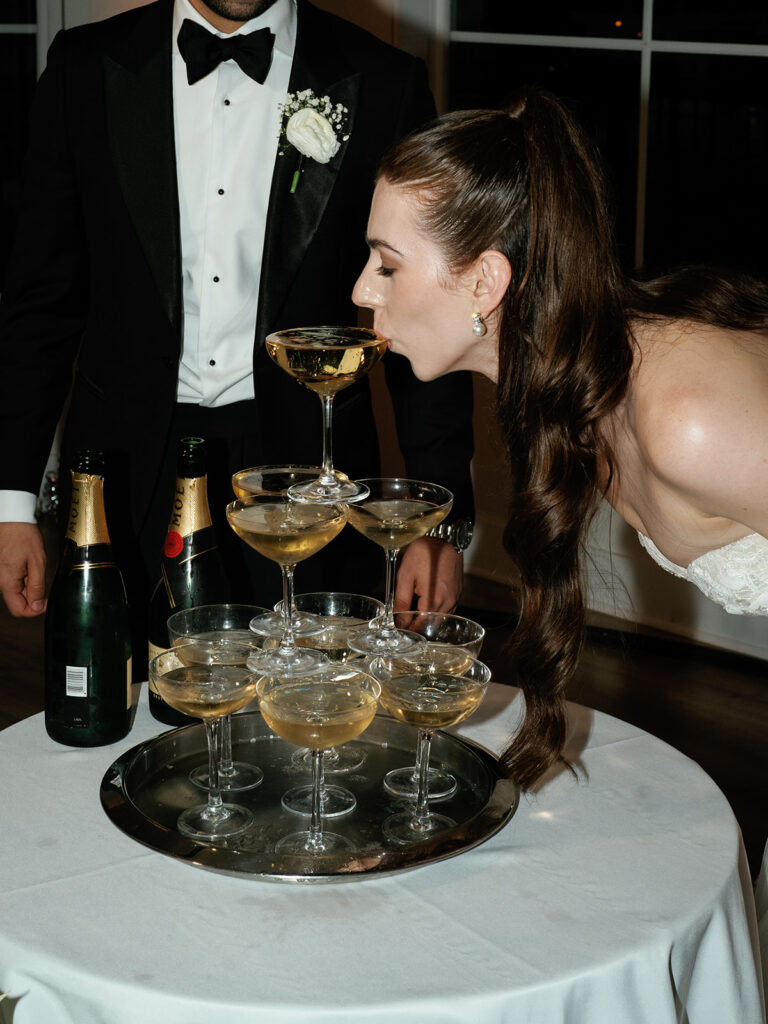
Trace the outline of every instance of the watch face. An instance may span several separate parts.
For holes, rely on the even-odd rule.
[[[456,540],[457,547],[459,551],[465,550],[470,544],[473,534],[473,525],[471,521],[467,520],[462,520],[457,523]]]

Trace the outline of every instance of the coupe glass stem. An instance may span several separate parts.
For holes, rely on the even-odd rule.
[[[219,762],[219,768],[218,772],[219,776],[230,776],[235,774],[232,751],[231,715],[227,714],[221,721],[221,752]]]
[[[292,653],[296,650],[294,630],[294,571],[297,563],[286,565],[281,565],[283,581],[283,605],[284,633],[280,643],[280,648],[285,654]]]
[[[219,813],[222,803],[218,766],[217,748],[221,723],[221,718],[210,719],[206,718],[204,722],[208,747],[209,762],[208,795],[208,802],[206,812],[206,816],[214,816]]]
[[[332,485],[337,481],[333,471],[332,452],[332,411],[333,395],[321,394],[323,431],[323,452],[322,469],[319,479],[322,485]]]
[[[324,778],[323,767],[323,749],[312,749],[312,798],[309,834],[306,845],[309,850],[316,850],[322,848],[321,815],[321,801]]]
[[[418,749],[418,788],[416,806],[413,826],[416,831],[428,828],[430,814],[428,798],[428,779],[431,743],[431,732],[420,729]]]
[[[385,603],[384,620],[380,627],[380,633],[386,636],[396,632],[396,626],[394,618],[394,609],[395,583],[396,577],[398,548],[386,548],[386,555]]]

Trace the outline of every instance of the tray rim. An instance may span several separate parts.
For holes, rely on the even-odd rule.
[[[202,869],[233,877],[280,883],[331,884],[390,876],[455,857],[485,842],[507,825],[517,811],[520,798],[519,788],[513,780],[502,775],[497,758],[476,742],[441,730],[434,733],[443,740],[464,748],[478,761],[489,777],[490,793],[484,805],[467,819],[423,842],[384,851],[379,858],[349,859],[349,853],[289,858],[300,870],[265,871],[269,857],[267,853],[198,843],[146,816],[132,799],[126,780],[133,765],[152,748],[171,735],[196,730],[203,734],[203,723],[193,723],[174,729],[169,729],[124,751],[106,770],[100,785],[101,805],[112,823],[131,838],[158,853]],[[414,729],[379,713],[375,719],[389,723],[389,727],[411,735]],[[233,720],[253,716],[264,722],[257,709],[234,715]],[[264,734],[268,741],[291,746],[276,736]]]

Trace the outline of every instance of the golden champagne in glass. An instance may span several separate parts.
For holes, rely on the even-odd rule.
[[[370,329],[355,327],[320,326],[285,330],[268,335],[265,342],[268,353],[278,366],[304,386],[318,394],[322,404],[323,424],[323,463],[320,475],[311,482],[292,485],[288,494],[297,501],[324,502],[358,501],[367,494],[365,488],[334,468],[332,458],[332,403],[335,395],[369,372],[386,351],[387,341]]]
[[[310,557],[329,543],[343,528],[347,520],[347,506],[338,504],[299,504],[282,495],[259,494],[236,500],[227,506],[226,513],[229,524],[242,540],[261,554],[279,564],[283,578],[283,633],[277,649],[254,652],[248,662],[256,671],[279,673],[285,675],[310,671],[327,661],[318,651],[299,648],[296,643],[293,621],[293,575],[296,564]],[[251,619],[250,628],[257,633],[262,633],[269,636],[274,634],[270,613]]]

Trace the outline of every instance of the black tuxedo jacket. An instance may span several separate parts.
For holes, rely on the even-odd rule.
[[[140,529],[157,476],[175,399],[183,320],[180,239],[171,78],[172,0],[161,0],[105,21],[60,33],[53,42],[36,99],[25,190],[19,213],[18,236],[0,311],[0,487],[37,492],[57,421],[71,387],[62,463],[77,446],[106,448],[117,470],[107,491],[128,510],[131,529]],[[434,113],[422,63],[349,24],[298,0],[298,34],[289,90],[309,88],[349,108],[349,138],[329,165],[306,160],[297,192],[289,194],[298,153],[277,157],[272,184],[254,348],[254,378],[264,463],[319,461],[321,445],[320,402],[271,363],[262,341],[270,330],[312,324],[357,322],[350,291],[367,255],[363,239],[375,170],[385,148]],[[384,358],[409,476],[443,483],[456,494],[455,513],[470,512],[471,396],[469,375],[455,374],[428,385],[416,381],[405,361],[390,354]],[[351,476],[376,475],[379,462],[367,380],[339,393],[334,408],[334,462]]]

